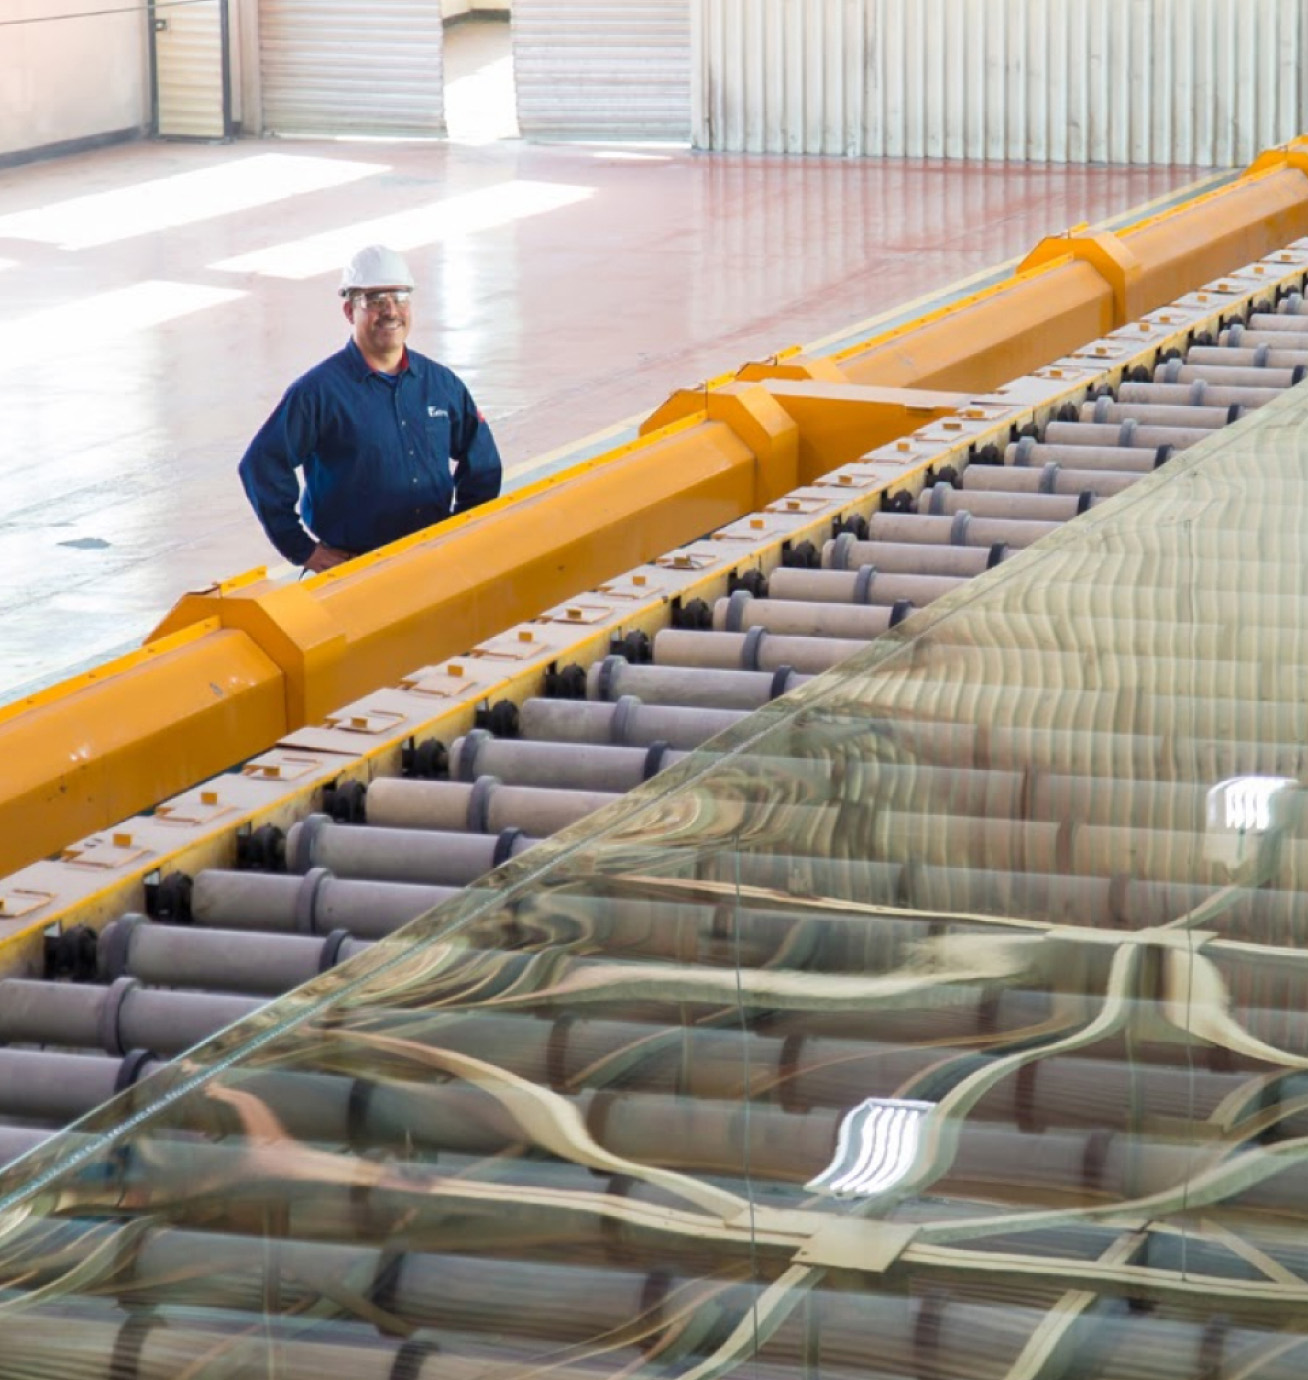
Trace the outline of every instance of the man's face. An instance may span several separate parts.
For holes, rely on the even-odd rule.
[[[345,314],[352,325],[355,342],[366,355],[385,356],[404,346],[410,327],[410,311],[409,290],[400,288],[380,288],[354,292],[345,301]]]

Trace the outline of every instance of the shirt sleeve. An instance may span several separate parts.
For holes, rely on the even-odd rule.
[[[316,428],[313,409],[301,390],[293,384],[254,438],[239,464],[239,475],[248,498],[271,543],[287,561],[301,566],[309,559],[317,543],[304,528],[298,513],[300,486],[296,470],[313,451]]]
[[[452,435],[452,458],[455,462],[454,478],[455,498],[453,513],[462,513],[498,496],[501,488],[502,469],[500,456],[490,429],[466,388],[460,384],[460,393]]]

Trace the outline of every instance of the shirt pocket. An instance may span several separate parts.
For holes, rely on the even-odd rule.
[[[448,475],[451,456],[452,432],[451,418],[446,408],[436,404],[430,404],[423,407],[422,432],[426,460],[442,472]]]

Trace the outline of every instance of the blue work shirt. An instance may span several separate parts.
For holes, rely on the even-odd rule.
[[[355,555],[369,551],[499,495],[502,465],[493,437],[464,384],[450,369],[408,349],[394,378],[373,371],[352,338],[346,346],[292,383],[243,456],[238,470],[246,493],[271,542],[288,561],[302,566],[314,551],[315,540]],[[302,498],[296,468],[303,469],[304,490]]]

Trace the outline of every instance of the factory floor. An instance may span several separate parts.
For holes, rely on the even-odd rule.
[[[226,145],[138,142],[0,172],[0,282],[6,301],[0,351],[0,705],[137,645],[184,592],[262,565],[281,568],[245,502],[234,468],[248,440],[291,380],[346,339],[336,288],[341,263],[361,244],[384,241],[404,250],[418,280],[411,344],[460,372],[495,429],[510,486],[619,440],[671,393],[790,346],[857,338],[913,300],[955,291],[1029,251],[1044,235],[1169,199],[1204,176],[1193,168],[1078,168],[703,155],[681,147],[522,141],[513,120],[507,28],[481,23],[454,25],[447,41],[447,142],[242,141]]]

